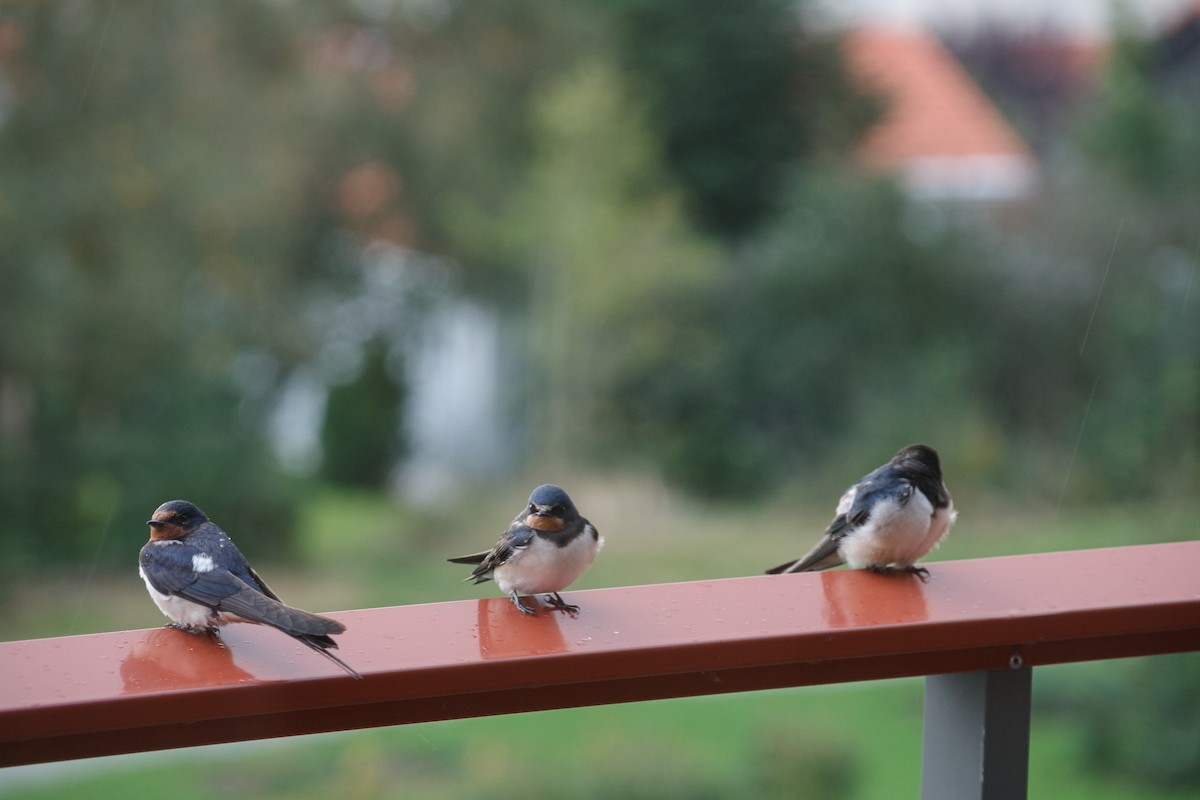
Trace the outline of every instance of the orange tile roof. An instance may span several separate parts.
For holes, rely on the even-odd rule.
[[[963,68],[935,37],[923,30],[863,27],[850,30],[843,40],[843,54],[849,74],[864,90],[881,95],[887,104],[883,119],[867,132],[856,151],[857,158],[865,167],[890,172],[920,158],[962,158],[982,156],[1006,156],[1033,161],[1033,152],[1005,120]]]

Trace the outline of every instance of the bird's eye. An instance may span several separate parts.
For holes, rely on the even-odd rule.
[[[528,509],[531,512],[536,512],[537,508],[536,504],[532,503],[530,503]]]
[[[555,504],[551,509],[551,513],[555,516],[561,516],[564,512],[563,506]]]

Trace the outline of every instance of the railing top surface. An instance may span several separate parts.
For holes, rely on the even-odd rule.
[[[0,643],[0,764],[463,716],[770,687],[997,668],[1016,655],[1027,665],[1200,649],[1200,541],[931,563],[931,579],[843,570],[782,576],[763,576],[569,592],[582,609],[577,619],[543,608],[537,617],[524,617],[503,597],[331,613],[347,625],[338,653],[365,676],[356,682],[324,659],[272,629],[244,624],[226,626],[218,642],[163,628]]]

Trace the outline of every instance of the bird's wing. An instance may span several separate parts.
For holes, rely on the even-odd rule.
[[[233,614],[248,621],[273,626],[293,636],[315,635],[319,636],[342,632],[346,628],[337,621],[292,608],[259,590],[225,568],[215,566],[207,571],[198,571],[194,564],[195,557],[205,555],[198,549],[185,543],[170,546],[144,547],[140,557],[141,568],[155,589],[163,593],[177,596],[223,613]]]
[[[765,574],[775,574],[821,570],[842,564],[838,549],[843,538],[868,519],[872,483],[869,476],[862,481],[851,486],[839,499],[835,517],[817,543],[810,551],[798,558],[768,569]]]
[[[906,478],[893,474],[884,474],[882,469],[875,472],[876,478],[860,483],[852,502],[845,512],[846,528],[840,535],[844,537],[852,530],[861,526],[867,522],[877,505],[882,501],[893,500],[902,506],[906,504],[915,490],[914,484]]]
[[[893,475],[863,485],[847,514],[853,527],[858,527],[866,522],[877,505],[882,501],[893,500],[902,506],[908,502],[915,490],[914,484],[906,478]]]
[[[179,596],[196,603],[216,609],[222,601],[245,585],[226,569],[215,567],[211,559],[199,549],[186,543],[178,542],[167,545],[149,544],[142,549],[139,559],[141,568],[147,579],[156,590],[164,594]],[[196,571],[197,558],[207,560],[209,571]]]
[[[334,620],[293,608],[260,592],[231,574],[226,573],[231,581],[239,586],[237,591],[225,597],[218,608],[221,612],[234,614],[248,621],[269,625],[298,638],[315,637],[324,637],[332,633],[344,633],[345,626]]]
[[[483,553],[449,559],[452,563],[476,563],[476,567],[467,579],[477,583],[489,580],[496,568],[510,561],[521,554],[534,538],[536,532],[527,526],[516,524],[508,529],[492,549]]]

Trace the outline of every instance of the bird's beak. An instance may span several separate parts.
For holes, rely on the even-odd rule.
[[[151,519],[146,522],[146,524],[152,527],[157,527],[164,526],[168,524],[161,520]]]

